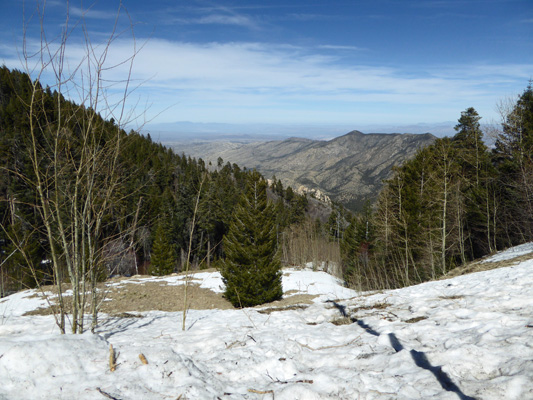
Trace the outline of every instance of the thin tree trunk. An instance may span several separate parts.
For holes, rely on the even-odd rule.
[[[192,251],[192,243],[196,220],[202,188],[205,179],[205,175],[200,183],[197,195],[189,235],[189,239],[187,255],[185,273],[184,298],[183,308],[182,323],[182,330],[185,331],[186,320],[186,316],[188,308],[188,291],[189,281],[190,259]]]

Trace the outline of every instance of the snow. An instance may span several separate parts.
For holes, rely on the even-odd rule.
[[[508,260],[520,256],[531,253],[533,252],[533,242],[529,242],[531,243],[527,243],[507,249],[496,254],[483,261],[484,262],[496,262]]]
[[[220,273],[216,272],[197,272],[189,277],[190,282],[200,283],[200,288],[209,289],[216,293],[224,293],[224,285]],[[169,276],[159,277],[145,277],[135,276],[130,279],[126,279],[109,285],[119,287],[129,284],[140,284],[148,282],[164,282],[168,285],[185,285],[187,277],[184,275],[173,274]]]
[[[293,268],[284,270],[283,283],[285,292],[316,295],[312,304],[278,310],[271,305],[240,310],[189,310],[187,318],[187,330],[181,331],[182,314],[155,311],[139,313],[139,318],[104,317],[97,334],[60,335],[51,316],[23,316],[24,312],[44,305],[34,291],[24,291],[0,300],[0,399],[126,399],[387,399],[533,399],[533,259],[512,266],[380,293],[357,293],[342,286],[340,281],[324,272]],[[212,290],[221,291],[223,284],[217,272],[200,272],[192,278]],[[111,343],[118,354],[115,372],[109,370],[109,347]],[[494,257],[514,257],[531,246],[499,254]],[[144,279],[164,279],[171,284],[183,284],[182,276]],[[141,363],[140,353],[146,357],[148,365]],[[142,278],[131,278],[132,282],[142,282]]]

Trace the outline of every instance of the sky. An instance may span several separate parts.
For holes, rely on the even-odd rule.
[[[485,123],[500,122],[498,105],[521,94],[533,77],[533,4],[531,0],[367,0],[218,1],[124,0],[122,4],[113,0],[86,2],[51,0],[46,2],[43,25],[47,41],[53,45],[60,30],[64,29],[68,9],[70,34],[65,56],[67,66],[72,72],[84,51],[80,38],[84,27],[96,53],[101,55],[120,9],[115,39],[109,48],[105,64],[106,94],[111,97],[124,88],[124,81],[130,76],[128,108],[136,108],[137,123],[161,124],[188,121],[195,123],[341,125],[346,126],[436,124],[457,120],[466,108],[475,107]],[[35,14],[36,1],[3,0],[0,22],[0,63],[22,70],[24,25],[28,54],[39,48],[40,21]],[[29,69],[35,77],[39,69],[35,57],[30,59]],[[54,81],[49,70],[40,79],[52,86]],[[128,61],[135,54],[131,75]]]

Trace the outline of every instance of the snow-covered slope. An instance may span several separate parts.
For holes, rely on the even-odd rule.
[[[240,310],[192,310],[188,312],[186,332],[181,330],[181,313],[145,312],[136,318],[108,318],[97,334],[59,335],[51,316],[22,316],[25,311],[41,306],[30,290],[0,300],[0,399],[291,399],[533,399],[533,259],[513,266],[376,294],[358,294],[341,286],[339,282],[327,274],[310,270],[286,270],[283,279],[285,292],[319,294],[311,305],[294,306],[282,311],[272,306]],[[205,286],[219,290],[221,282],[216,272],[195,277],[204,279]],[[109,371],[109,347],[111,343],[118,354],[116,371]],[[500,253],[499,259],[515,255],[511,253]],[[141,363],[140,353],[146,357],[148,364]]]

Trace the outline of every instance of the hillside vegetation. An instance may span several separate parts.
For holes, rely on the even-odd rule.
[[[317,204],[274,179],[268,188],[262,175],[219,159],[216,165],[206,165],[204,161],[176,154],[171,150],[134,131],[126,132],[114,119],[104,120],[90,104],[76,104],[24,73],[0,68],[0,149],[2,155],[0,173],[0,238],[1,294],[29,286],[55,284],[62,300],[62,283],[68,283],[74,292],[71,307],[59,302],[58,326],[64,332],[66,310],[72,310],[73,332],[83,332],[83,313],[93,312],[93,330],[97,323],[97,308],[102,300],[96,284],[110,276],[144,273],[164,275],[184,269],[222,267],[225,282],[239,282],[226,295],[236,307],[255,304],[281,297],[280,287],[266,290],[272,280],[279,280],[280,261],[286,265],[325,261],[332,271],[340,265],[346,282],[361,289],[378,289],[403,286],[434,279],[471,260],[516,244],[533,240],[533,90],[529,85],[506,115],[494,149],[484,146],[477,110],[470,108],[461,113],[454,138],[436,139],[428,135],[421,137],[433,143],[421,148],[413,135],[368,136],[378,150],[386,137],[415,152],[414,157],[394,169],[374,205],[367,202],[362,212],[354,215],[338,204],[332,204],[328,221],[313,220],[308,211]],[[329,142],[297,141],[308,147],[307,163],[319,162],[317,145],[333,155],[358,148],[353,144],[367,136],[354,132]],[[332,162],[323,167],[344,176],[350,172],[345,164]],[[284,156],[290,157],[294,150],[286,146]],[[377,177],[387,168],[375,167]],[[294,160],[300,166],[307,164],[302,160]]]
[[[383,185],[383,180],[391,176],[391,167],[400,165],[406,160],[414,156],[417,150],[433,143],[436,138],[430,134],[364,134],[358,131],[353,131],[345,135],[326,141],[301,138],[291,138],[286,140],[252,143],[196,142],[173,145],[174,148],[185,153],[213,160],[219,157],[249,168],[255,168],[268,178],[275,176],[287,185],[297,188],[302,185],[312,189],[320,190],[337,202],[354,211],[361,211],[368,200],[374,203]]]
[[[504,120],[493,149],[486,148],[479,122],[481,118],[473,107],[461,113],[454,137],[438,139],[431,145],[419,150],[414,157],[395,169],[392,178],[387,180],[375,206],[354,218],[344,233],[341,246],[346,278],[363,287],[380,287],[403,286],[436,278],[469,261],[511,246],[533,240],[533,90],[530,84],[504,116]]]
[[[106,121],[89,108],[64,99],[59,93],[30,80],[27,74],[1,67],[0,75],[0,224],[1,295],[12,290],[56,281],[51,263],[51,249],[47,234],[47,223],[55,240],[61,241],[62,231],[67,242],[78,240],[87,245],[92,239],[98,262],[95,272],[103,279],[109,276],[140,273],[165,274],[181,270],[188,261],[193,266],[207,268],[224,255],[222,239],[228,229],[234,209],[252,172],[235,164],[221,164],[209,169],[202,160],[179,155],[135,131],[125,132],[114,120]],[[307,199],[279,185],[268,192],[275,206],[274,222],[279,232],[304,218]],[[61,253],[59,262],[67,275],[67,255]],[[99,222],[101,227],[92,235],[83,236]],[[86,232],[77,231],[76,223],[86,224]],[[52,215],[45,215],[45,208],[49,204]],[[40,201],[40,188],[45,202]]]

